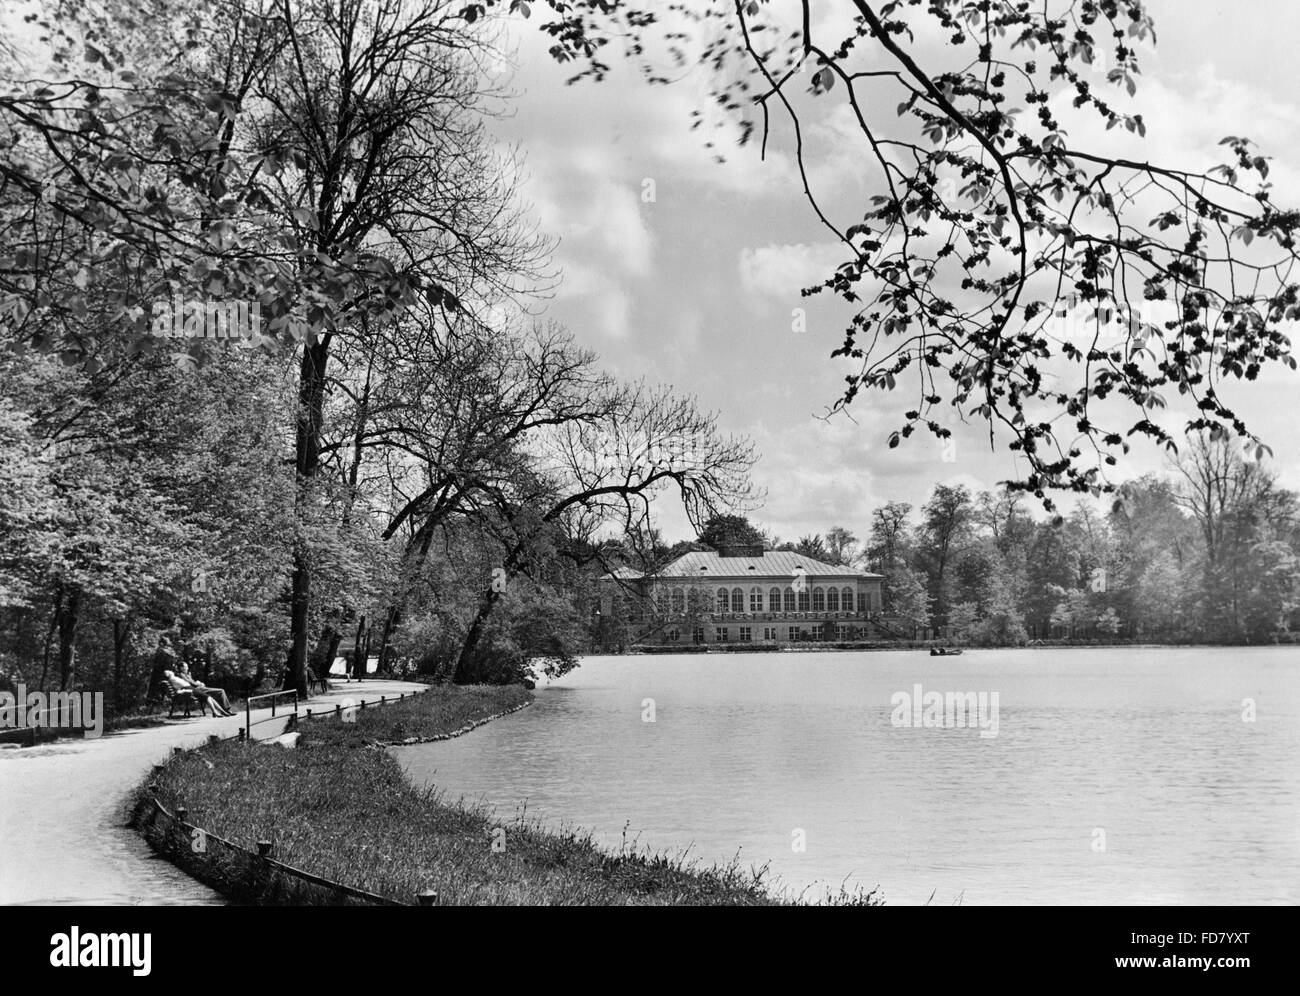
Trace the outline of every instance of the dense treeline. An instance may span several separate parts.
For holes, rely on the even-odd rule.
[[[1300,616],[1300,496],[1279,486],[1267,466],[1246,458],[1230,442],[1205,436],[1191,440],[1164,475],[1149,475],[1120,487],[1118,499],[1103,506],[1083,503],[1069,517],[1034,516],[1019,492],[972,492],[962,485],[938,485],[919,510],[904,502],[889,502],[873,511],[860,539],[843,525],[787,543],[738,516],[715,517],[696,541],[665,545],[657,533],[629,536],[622,545],[622,561],[647,572],[685,552],[731,542],[799,552],[830,563],[849,565],[884,574],[883,610],[918,634],[924,631],[981,644],[1021,644],[1033,639],[1188,641],[1238,643],[1289,641]]]
[[[321,0],[273,5],[120,2],[44,9],[31,20],[38,45],[0,44],[0,457],[0,687],[103,689],[110,710],[129,711],[150,695],[163,668],[189,661],[198,678],[237,693],[281,685],[305,691],[308,667],[322,674],[340,654],[455,681],[514,681],[571,667],[587,636],[580,592],[598,570],[593,535],[643,521],[655,493],[674,487],[696,520],[746,501],[749,443],[719,434],[714,417],[667,389],[614,379],[566,329],[534,320],[538,298],[554,284],[549,240],[537,232],[514,191],[515,162],[493,142],[486,125],[506,105],[485,67],[497,57],[492,28],[467,22],[461,5],[440,0]]]

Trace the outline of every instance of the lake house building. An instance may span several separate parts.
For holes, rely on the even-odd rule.
[[[606,647],[661,646],[763,642],[773,644],[825,641],[846,642],[878,638],[883,576],[823,562],[798,553],[766,551],[755,547],[725,547],[719,551],[688,552],[651,575],[624,568],[600,578],[599,642]]]

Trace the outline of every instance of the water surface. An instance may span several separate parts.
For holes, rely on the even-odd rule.
[[[456,740],[401,749],[397,754],[414,779],[434,782],[451,796],[486,801],[506,820],[526,804],[528,816],[592,829],[601,843],[617,849],[626,831],[643,845],[713,861],[765,865],[792,890],[880,885],[889,903],[1158,903],[1179,904],[1296,903],[1300,892],[1300,648],[1105,648],[971,651],[949,660],[912,652],[590,657],[573,674],[538,690],[535,705]],[[998,693],[998,735],[981,737],[977,729],[896,727],[892,695],[922,691]]]

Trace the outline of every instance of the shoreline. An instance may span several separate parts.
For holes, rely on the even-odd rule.
[[[401,740],[379,741],[373,741],[374,745],[382,748],[389,749],[397,747],[414,746],[426,743],[445,741],[462,736],[485,724],[517,712],[533,704],[534,700],[530,698],[522,703],[494,714],[471,721],[458,729],[447,733],[424,736],[413,736]]]
[[[794,645],[769,645],[755,644],[707,645],[698,650],[690,647],[643,647],[622,652],[590,653],[582,657],[633,657],[686,656],[716,654],[849,653],[923,652],[932,647],[959,647],[966,651],[1031,650],[1168,649],[1203,649],[1207,650],[1262,649],[1292,647],[1300,648],[1300,642],[1240,643],[1203,643],[1100,642],[1041,640],[1026,644],[974,645],[951,641],[936,640],[911,644],[844,646],[833,643],[814,643]]]
[[[159,855],[232,902],[265,905],[397,904],[404,905],[802,905],[881,905],[877,891],[831,892],[807,898],[770,887],[764,870],[703,863],[626,847],[616,851],[598,846],[588,831],[546,827],[521,815],[502,821],[483,806],[447,801],[436,786],[414,784],[390,748],[449,739],[522,709],[534,700],[520,686],[438,686],[399,705],[367,711],[354,722],[319,720],[299,724],[297,747],[288,749],[226,741],[177,757],[137,789],[131,825]],[[195,838],[210,842],[201,853],[189,846]],[[269,849],[261,856],[252,852],[261,840]]]

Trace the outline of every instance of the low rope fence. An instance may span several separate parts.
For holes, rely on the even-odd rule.
[[[231,736],[210,735],[206,743],[189,748],[175,747],[168,761],[154,766],[154,779],[148,787],[149,797],[138,805],[135,815],[136,825],[153,846],[182,868],[192,863],[199,854],[207,855],[208,844],[216,844],[236,867],[232,879],[240,883],[238,891],[252,895],[261,894],[269,887],[272,875],[279,874],[326,891],[330,894],[370,905],[385,906],[408,906],[412,905],[323,877],[273,858],[273,841],[259,840],[254,852],[188,820],[188,809],[179,805],[173,813],[157,798],[160,787],[157,780],[172,761],[187,753],[195,753],[227,741],[252,742],[251,727],[279,719],[274,715],[254,723],[248,721],[251,710],[246,710],[246,724]],[[363,699],[351,707],[338,702],[333,709],[314,714],[312,709],[305,709],[305,719],[338,719],[346,722],[349,709],[366,709],[367,701]],[[382,695],[368,705],[379,706],[400,702],[422,693],[410,692],[393,697]],[[294,692],[293,711],[284,716],[287,730],[293,730],[300,721],[297,698]],[[437,906],[438,893],[430,891],[419,894],[417,906]],[[149,832],[161,817],[165,824],[160,842],[151,838]],[[278,692],[254,698],[267,698],[287,694]]]

